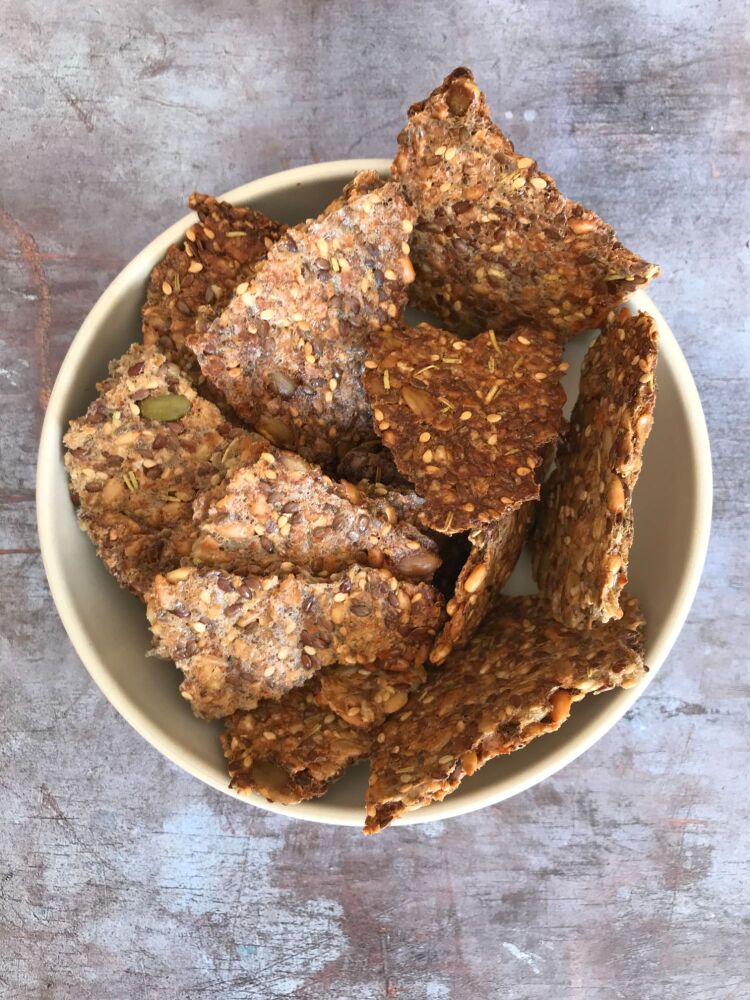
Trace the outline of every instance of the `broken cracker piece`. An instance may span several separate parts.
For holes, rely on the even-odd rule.
[[[491,331],[466,342],[424,323],[416,327],[395,326],[372,338],[364,384],[372,407],[374,427],[392,453],[399,471],[410,480],[425,503],[418,522],[447,534],[469,530],[500,518],[504,513],[540,495],[535,470],[542,461],[542,448],[558,436],[565,396],[559,380],[567,367],[554,333],[522,329],[500,342]]]
[[[381,725],[387,716],[397,711],[404,706],[410,693],[424,683],[427,677],[423,664],[411,663],[406,670],[388,670],[377,664],[344,666],[337,665],[325,669],[316,677],[319,685],[317,700],[335,712],[346,722],[358,728],[371,729]]]
[[[457,653],[380,729],[371,760],[365,833],[376,833],[403,812],[441,800],[491,758],[519,749],[536,737],[555,730],[567,719],[571,704],[587,695],[616,687],[634,687],[647,669],[643,662],[642,621],[636,601],[632,600],[625,619],[583,632],[569,629],[551,618],[543,600],[538,597],[498,597],[483,624],[465,648]]]
[[[370,414],[361,380],[368,332],[399,317],[406,302],[406,285],[415,277],[408,254],[408,236],[415,214],[392,182],[361,194],[355,178],[347,199],[334,211],[288,231],[258,268],[248,290],[235,298],[208,331],[199,331],[189,340],[206,378],[224,395],[239,417],[279,446],[289,448],[322,465],[332,466],[351,448],[372,437]]]
[[[263,701],[252,711],[237,711],[226,722],[221,741],[231,780],[229,786],[241,793],[256,792],[272,802],[292,804],[323,795],[333,781],[338,779],[349,764],[367,756],[372,742],[372,734],[348,725],[335,713],[317,703],[314,682],[289,692],[279,701]]]
[[[498,332],[512,329],[519,321],[553,327],[562,340],[580,331],[598,327],[612,308],[659,273],[658,267],[641,259],[618,242],[614,230],[590,211],[562,196],[551,177],[539,171],[532,157],[518,155],[509,141],[491,119],[483,93],[478,89],[471,71],[462,67],[453,71],[427,99],[410,107],[407,124],[398,138],[399,148],[391,172],[417,210],[418,219],[412,239],[413,261],[418,276],[410,291],[412,303],[437,315],[448,328],[473,333],[492,328]]]
[[[383,498],[364,494],[348,482],[337,483],[324,475],[319,467],[290,452],[280,450],[269,444],[254,463],[239,467],[214,489],[201,496],[194,507],[199,533],[193,552],[194,562],[226,568],[234,572],[264,574],[302,570],[324,577],[358,563],[378,568],[383,566],[400,578],[430,580],[441,563],[436,543],[400,517],[387,492]]]
[[[609,317],[604,329],[588,350],[581,371],[579,396],[571,416],[569,429],[558,451],[557,466],[544,487],[537,526],[533,538],[533,571],[541,593],[548,601],[553,616],[570,627],[585,628],[620,617],[620,594],[627,581],[629,553],[633,537],[632,494],[641,469],[643,448],[651,428],[656,397],[657,332],[653,319],[643,312],[632,316],[624,309]]]
[[[191,381],[158,350],[134,344],[127,353],[111,364],[109,377],[99,385],[100,397],[90,405],[85,416],[72,421],[64,438],[66,467],[81,526],[91,536],[104,563],[120,584],[141,597],[157,573],[173,568],[189,557],[197,532],[192,523],[192,504],[197,492],[213,485],[225,473],[221,458],[232,441],[245,433],[231,427],[214,404],[198,396]]]
[[[400,582],[387,571],[353,566],[325,581],[296,576],[237,576],[213,569],[184,567],[157,577],[147,597],[147,613],[154,639],[154,655],[173,660],[186,675],[180,690],[199,717],[217,718],[254,707],[261,698],[277,698],[292,688],[302,685],[321,668],[336,662],[345,665],[377,662],[396,670],[424,663],[443,619],[443,597],[427,584]]]
[[[469,533],[470,552],[456,582],[454,595],[448,602],[446,608],[449,619],[439,636],[430,657],[432,663],[441,664],[455,648],[462,648],[481,624],[492,601],[515,568],[535,512],[536,503],[528,503],[498,519]]]
[[[287,228],[252,208],[236,206],[204,194],[194,193],[189,198],[190,208],[197,212],[199,220],[188,229],[183,247],[171,246],[164,259],[152,271],[142,312],[144,345],[157,347],[170,361],[174,361],[191,374],[199,372],[195,357],[186,346],[186,338],[195,331],[198,318],[207,323],[221,312],[235,293],[237,286],[250,280],[258,263]]]

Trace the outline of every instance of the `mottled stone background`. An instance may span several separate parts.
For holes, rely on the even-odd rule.
[[[736,1000],[750,996],[748,717],[748,332],[748,16],[744,0],[429,2],[120,2],[0,0],[0,508],[0,997],[91,1000],[192,997],[398,998],[641,1000]],[[100,291],[146,242],[184,212],[184,199],[193,188],[218,191],[283,167],[339,157],[390,154],[406,108],[462,61],[473,66],[499,119],[522,151],[535,154],[568,194],[582,198],[616,225],[622,238],[665,269],[652,295],[674,328],[696,376],[711,431],[716,473],[715,524],[703,583],[684,632],[663,670],[630,715],[585,756],[531,792],[469,817],[365,840],[355,831],[317,827],[267,815],[209,790],[165,761],[124,723],[95,688],[66,640],[45,584],[34,525],[34,456],[43,408],[65,348]]]

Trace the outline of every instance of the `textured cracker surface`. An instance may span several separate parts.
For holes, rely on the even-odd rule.
[[[201,497],[194,510],[199,532],[193,555],[196,561],[243,573],[289,572],[293,567],[322,577],[356,564],[387,568],[401,578],[430,580],[441,563],[436,544],[400,515],[388,497],[368,496],[349,483],[338,483],[297,455],[268,445],[253,464],[243,465],[217,487]]]
[[[397,670],[424,663],[443,618],[443,598],[430,585],[397,581],[387,570],[364,568],[354,565],[324,581],[300,576],[240,576],[213,569],[186,567],[157,578],[147,597],[147,611],[157,657],[173,659],[186,676],[180,688],[198,717],[221,718],[236,710],[253,708],[261,698],[275,698],[304,683],[322,667],[333,664],[379,663]]]
[[[489,610],[485,622],[466,647],[455,652],[438,673],[409,699],[404,708],[387,722],[377,736],[368,785],[366,833],[376,833],[402,812],[442,799],[491,758],[517,750],[536,737],[557,729],[567,717],[570,702],[617,686],[632,687],[644,673],[641,616],[635,600],[631,600],[621,623],[613,623],[585,632],[568,629],[550,618],[544,602],[536,597],[499,597]]]
[[[186,337],[195,332],[197,323],[208,324],[226,306],[239,284],[249,280],[256,266],[283,232],[284,227],[251,208],[234,206],[206,194],[192,193],[188,204],[198,215],[198,222],[189,228],[183,245],[170,247],[163,261],[152,270],[143,309],[143,341],[148,346],[156,346],[170,359],[192,373],[200,373],[194,356],[186,347]]]
[[[612,228],[590,211],[561,195],[550,175],[540,172],[531,156],[517,155],[512,144],[492,121],[485,98],[468,69],[455,69],[427,99],[412,106],[391,171],[419,213],[413,240],[417,277],[411,293],[415,305],[436,313],[447,327],[465,332],[512,330],[519,321],[554,327],[562,340],[579,331],[597,327],[612,308],[659,271],[620,244]]]
[[[192,524],[192,502],[198,492],[215,484],[223,474],[222,455],[233,437],[242,433],[231,428],[215,405],[197,395],[191,382],[156,349],[133,345],[126,355],[112,362],[108,379],[100,384],[100,397],[90,405],[85,415],[72,421],[64,439],[66,464],[71,490],[77,499],[80,523],[93,540],[103,561],[121,584],[141,596],[157,572],[172,569],[188,558],[197,533]],[[179,395],[188,411],[181,419],[166,421],[147,419],[139,409],[148,398]]]
[[[367,732],[352,727],[327,708],[317,703],[314,682],[303,687],[291,691],[278,701],[262,701],[255,710],[234,713],[225,723],[222,744],[233,788],[241,792],[255,791],[271,801],[290,804],[322,795],[348,764],[367,755],[373,738]]]
[[[229,402],[239,417],[275,442],[325,465],[334,465],[349,449],[372,437],[369,412],[361,380],[368,332],[399,317],[406,301],[406,286],[413,278],[407,239],[415,215],[392,183],[374,190],[354,183],[347,197],[310,224],[293,228],[272,248],[247,290],[236,297],[208,330],[198,332],[189,340],[206,378]]]
[[[541,593],[545,596],[555,617],[572,627],[584,628],[621,617],[619,597],[627,581],[628,559],[634,531],[632,496],[642,465],[643,449],[652,425],[656,393],[657,333],[652,319],[644,313],[632,316],[612,314],[603,332],[589,348],[582,368],[579,395],[571,416],[569,429],[558,451],[556,467],[546,484],[534,536],[534,572]]]
[[[541,463],[543,446],[555,440],[560,427],[565,394],[558,381],[567,367],[553,333],[523,329],[501,342],[490,332],[466,342],[424,323],[416,327],[396,326],[373,338],[366,364],[365,385],[372,408],[374,427],[392,454],[397,467],[426,501],[419,522],[445,533],[457,533],[497,519],[506,511],[540,495],[535,470]]]

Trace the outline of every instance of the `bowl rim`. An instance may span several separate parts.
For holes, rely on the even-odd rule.
[[[41,555],[54,604],[74,649],[102,693],[129,725],[170,761],[218,791],[276,814],[328,825],[361,827],[364,811],[354,814],[349,806],[326,804],[325,799],[288,806],[268,802],[260,796],[241,796],[218,781],[212,768],[197,759],[188,759],[185,751],[123,693],[98,655],[75,608],[63,553],[56,542],[55,513],[45,499],[52,494],[54,475],[62,456],[59,433],[68,394],[73,390],[79,365],[100,331],[101,322],[111,302],[127,289],[149,260],[161,259],[170,244],[179,241],[198,216],[190,212],[149,242],[109,283],[85,318],[70,345],[56,377],[43,422],[36,468],[36,513]],[[670,327],[645,291],[639,290],[630,297],[629,304],[652,315],[659,330],[661,356],[667,359],[684,409],[689,441],[695,458],[696,476],[695,514],[688,544],[689,558],[673,600],[669,614],[649,658],[650,673],[634,688],[618,691],[585,728],[499,788],[492,785],[436,803],[398,818],[393,825],[410,825],[447,819],[497,804],[537,784],[566,766],[601,739],[633,705],[660,669],[684,625],[699,584],[708,546],[712,513],[713,479],[709,437],[701,402],[690,368]],[[247,203],[309,182],[342,179],[366,168],[386,173],[390,160],[368,158],[330,161],[283,170],[235,187],[219,197],[230,202]]]

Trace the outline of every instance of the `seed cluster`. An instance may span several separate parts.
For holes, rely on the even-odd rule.
[[[189,205],[198,215],[199,221],[188,229],[184,246],[171,246],[165,258],[152,271],[142,312],[144,345],[157,347],[169,360],[175,362],[192,375],[199,375],[199,369],[194,356],[186,346],[187,337],[195,332],[197,323],[209,324],[228,303],[238,286],[249,281],[257,264],[287,228],[252,209],[230,205],[207,195],[195,193],[190,196]]]
[[[197,535],[192,519],[192,502],[199,492],[216,484],[223,475],[222,457],[230,442],[244,433],[230,426],[215,405],[197,395],[192,382],[157,349],[135,345],[122,357],[111,364],[109,378],[99,385],[100,397],[90,405],[85,416],[72,421],[64,438],[65,462],[80,523],[93,540],[103,561],[119,582],[141,597],[157,573],[173,568],[189,556]]]
[[[652,425],[656,395],[657,331],[651,316],[641,313],[633,316],[622,310],[610,315],[600,336],[592,343],[583,363],[578,399],[571,416],[569,428],[558,453],[556,468],[545,487],[534,543],[534,573],[541,592],[547,597],[554,616],[571,627],[584,628],[621,617],[620,595],[627,582],[628,559],[633,536],[632,493],[641,468],[644,445]]]
[[[367,756],[372,744],[372,733],[349,725],[317,700],[317,684],[314,680],[304,687],[293,690],[277,701],[264,701],[253,711],[237,712],[228,720],[221,738],[232,787],[241,792],[258,792],[270,801],[291,804],[322,795],[350,763]]]
[[[388,490],[382,498],[364,493],[348,482],[336,482],[299,456],[268,445],[254,463],[241,466],[214,489],[203,494],[201,508],[195,507],[200,533],[192,555],[196,562],[228,568],[235,572],[264,574],[302,570],[324,578],[355,563],[378,568],[385,566],[401,579],[431,579],[441,562],[436,543],[399,515],[398,510],[389,500]]]
[[[402,710],[388,720],[376,736],[366,800],[367,815],[365,832],[374,834],[401,813],[441,799],[491,758],[514,751],[540,735],[556,730],[566,719],[572,703],[591,693],[635,685],[646,669],[642,656],[642,618],[636,601],[628,602],[624,619],[583,632],[567,628],[550,617],[545,601],[535,597],[497,597],[483,624],[460,655],[413,694]]]
[[[487,329],[508,330],[521,321],[555,329],[563,340],[582,330],[597,328],[609,312],[631,292],[658,274],[658,269],[621,246],[612,228],[591,212],[562,196],[550,176],[539,171],[532,157],[517,155],[512,144],[491,119],[485,98],[468,69],[458,68],[427,99],[412,106],[407,124],[399,136],[399,149],[391,170],[419,214],[411,245],[417,278],[410,292],[415,305],[436,314],[449,329],[473,334]]]
[[[219,719],[239,709],[253,709],[261,698],[276,698],[302,684],[322,668],[336,663],[346,665],[378,663],[387,669],[406,670],[425,662],[444,617],[442,596],[427,584],[400,581],[386,570],[353,566],[325,581],[300,575],[272,576],[240,576],[219,571],[185,566],[158,577],[147,597],[147,614],[155,641],[155,655],[174,660],[186,675],[181,689],[198,716]]]
[[[246,290],[236,297],[210,329],[196,333],[189,342],[207,379],[226,398],[240,418],[281,447],[292,449],[310,460],[333,467],[348,450],[373,436],[361,378],[369,332],[400,316],[406,301],[406,286],[415,278],[404,235],[411,229],[414,213],[393,184],[383,184],[369,171],[354,180],[342,199],[315,221],[289,230],[270,252]]]
[[[525,329],[501,341],[491,331],[466,342],[424,323],[412,329],[398,324],[374,337],[366,365],[365,385],[372,408],[374,428],[390,451],[400,472],[408,478],[425,501],[420,522],[447,534],[473,529],[498,519],[506,512],[539,495],[539,485],[535,473],[542,460],[542,447],[558,437],[565,394],[559,382],[568,365],[561,360],[561,349],[553,333]]]

